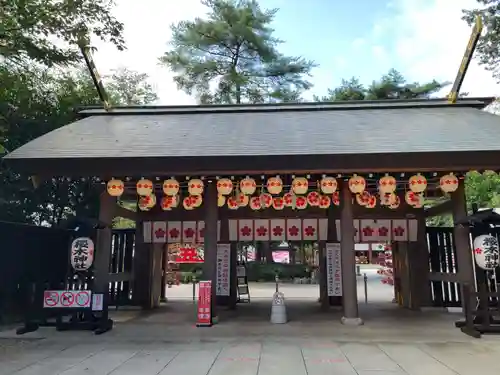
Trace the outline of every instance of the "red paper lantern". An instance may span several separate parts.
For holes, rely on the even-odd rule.
[[[329,196],[325,195],[322,195],[319,200],[319,207],[323,209],[325,209],[329,208],[331,204],[331,200]]]
[[[240,181],[240,190],[243,194],[247,195],[251,195],[255,193],[256,189],[256,183],[254,179],[249,177],[247,177]]]
[[[275,195],[280,194],[283,188],[283,183],[281,179],[277,176],[275,177],[270,177],[267,182],[267,191],[271,194]]]
[[[333,194],[332,195],[332,202],[335,206],[339,206],[340,204],[339,192],[337,191]]]
[[[419,193],[424,192],[427,186],[427,181],[425,177],[418,173],[419,174],[410,177],[409,182],[408,181],[410,190],[416,193]]]
[[[307,201],[309,205],[315,207],[319,206],[320,196],[320,194],[316,191],[312,191],[307,194]]]
[[[233,188],[233,183],[230,179],[226,178],[222,178],[217,181],[217,190],[220,195],[228,195],[232,192]]]
[[[202,180],[200,179],[190,179],[188,183],[188,191],[190,195],[192,195],[197,196],[202,194],[204,189],[204,184]]]
[[[387,174],[384,177],[380,178],[379,183],[379,189],[380,193],[385,194],[393,193],[396,189],[397,185],[396,180],[395,178]]]
[[[180,185],[178,181],[174,179],[168,179],[163,182],[163,191],[165,195],[170,196],[174,196],[178,194]]]
[[[350,191],[355,194],[360,194],[365,190],[366,186],[366,180],[362,177],[355,174],[349,179],[348,183]]]
[[[235,210],[239,208],[239,205],[237,200],[236,197],[235,197],[232,196],[227,198],[227,204],[229,209]]]
[[[258,210],[262,208],[262,206],[261,202],[260,197],[256,196],[257,197],[251,197],[250,200],[249,204],[251,209],[255,211]]]
[[[459,181],[457,177],[452,173],[451,173],[441,177],[440,180],[439,184],[442,191],[446,193],[450,193],[456,191],[458,187]]]
[[[147,196],[151,194],[153,190],[153,182],[147,179],[141,179],[137,182],[136,186],[137,194],[141,196]]]
[[[291,192],[287,192],[283,197],[285,206],[288,207],[292,207],[294,203],[295,198],[295,194]]]
[[[303,196],[297,196],[296,198],[295,207],[300,210],[305,209],[307,208],[308,202],[307,198]]]
[[[320,182],[320,187],[321,191],[325,194],[332,194],[337,190],[338,186],[338,184],[335,178],[326,176],[328,177],[323,177],[321,181]]]
[[[293,193],[298,194],[296,195],[306,194],[308,190],[308,181],[306,178],[302,177],[297,177],[293,179],[292,184],[292,189]]]
[[[274,209],[279,210],[283,210],[283,209],[285,206],[284,198],[282,197],[273,197],[273,200],[272,205]]]

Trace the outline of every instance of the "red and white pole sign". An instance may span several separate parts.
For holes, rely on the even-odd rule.
[[[209,327],[212,325],[211,314],[211,297],[212,281],[199,281],[199,295],[197,313],[197,327]]]

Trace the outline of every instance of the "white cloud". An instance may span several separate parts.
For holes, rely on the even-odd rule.
[[[462,14],[461,9],[475,9],[478,5],[476,0],[398,0],[392,2],[392,9],[397,12],[396,18],[387,19],[382,23],[386,25],[391,24],[391,33],[383,36],[389,39],[392,35],[395,40],[395,56],[401,71],[408,77],[416,81],[425,81],[433,78],[443,81],[454,81],[456,75],[472,30],[465,22],[461,20]],[[469,92],[470,96],[497,96],[500,92],[500,87],[492,77],[490,72],[479,66],[477,61],[472,61],[464,81],[461,92]]]
[[[124,52],[119,52],[112,44],[105,44],[97,41],[93,44],[98,50],[94,57],[98,69],[101,74],[107,74],[111,69],[123,66],[149,74],[152,83],[160,97],[160,104],[171,105],[194,104],[195,100],[177,89],[173,80],[173,76],[166,67],[158,66],[158,58],[168,49],[167,44],[171,37],[170,24],[183,20],[203,16],[207,10],[201,5],[199,0],[184,0],[175,2],[162,0],[119,0],[113,14],[125,24],[125,38],[128,49]]]

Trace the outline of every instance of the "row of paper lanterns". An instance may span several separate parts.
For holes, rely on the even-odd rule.
[[[254,178],[247,177],[239,181],[239,185],[228,178],[222,178],[217,180],[217,190],[219,195],[226,196],[230,195],[236,191],[237,195],[242,194],[246,196],[252,196],[257,190],[258,186]],[[419,173],[410,177],[408,181],[408,187],[411,192],[419,194],[424,192],[427,187],[427,181],[425,177]],[[397,182],[394,177],[387,174],[378,180],[378,189],[381,194],[390,194],[395,192],[397,187]],[[325,176],[319,182],[318,187],[322,194],[331,195],[338,191],[338,181],[333,177]],[[440,178],[439,185],[443,192],[450,193],[454,191],[458,188],[458,179],[454,174],[450,173]],[[349,190],[354,194],[362,194],[366,189],[367,183],[364,177],[357,175],[353,175],[348,181]],[[303,177],[295,177],[292,181],[291,188],[291,192],[299,196],[307,194],[309,187],[309,182],[307,178]],[[283,182],[279,175],[268,179],[265,186],[267,193],[274,195],[278,195],[282,193],[284,188]],[[154,190],[154,184],[151,180],[145,179],[140,179],[136,185],[136,191],[139,196],[151,196]],[[175,178],[168,179],[163,182],[163,191],[166,196],[178,196],[180,189],[180,184]],[[188,182],[188,193],[192,196],[202,196],[204,189],[204,181],[200,179],[190,179]],[[110,195],[115,196],[121,196],[124,191],[124,185],[123,181],[116,179],[111,179],[107,185],[107,190]]]

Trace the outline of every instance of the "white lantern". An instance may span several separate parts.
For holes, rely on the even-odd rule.
[[[196,207],[194,207],[194,202],[191,196],[190,196],[183,198],[183,206],[185,210],[192,210]]]
[[[370,208],[370,209],[375,207],[377,202],[376,197],[377,196],[371,195],[369,199],[368,200],[367,204],[365,206],[366,208]]]
[[[306,194],[308,190],[308,181],[306,178],[302,177],[297,177],[293,179],[292,184],[292,189],[293,193],[300,195],[302,194]]]
[[[396,195],[395,194],[395,199],[393,203],[389,205],[389,208],[392,209],[397,209],[400,205],[400,198]]]
[[[249,204],[251,209],[255,211],[261,209],[262,207],[260,197],[251,197],[250,200]]]
[[[109,195],[114,197],[118,197],[122,195],[124,191],[124,185],[123,181],[117,179],[113,179],[107,182],[107,191]]]
[[[141,196],[147,196],[151,194],[153,190],[153,182],[147,179],[141,179],[137,182],[136,186],[137,194]]]
[[[233,210],[237,210],[239,207],[238,201],[237,201],[236,197],[232,196],[227,198],[227,204],[229,209]]]
[[[459,181],[457,177],[452,173],[445,175],[440,178],[440,187],[442,191],[446,193],[450,193],[456,191],[458,187]]]
[[[249,201],[249,196],[242,194],[238,194],[236,197],[237,202],[240,208],[241,207],[245,207],[248,205]]]
[[[283,183],[280,177],[276,176],[277,177],[270,177],[267,181],[267,191],[271,194],[276,195],[281,193],[283,188]]]
[[[416,193],[421,193],[425,191],[427,187],[427,182],[426,178],[419,173],[418,174],[410,177],[409,182],[408,180],[410,190]]]
[[[217,181],[217,190],[220,195],[228,195],[232,192],[233,188],[233,183],[230,179],[226,178],[222,178]]]
[[[292,207],[294,203],[295,195],[295,194],[291,192],[287,192],[289,193],[284,194],[283,198],[284,200],[285,207]]]
[[[308,202],[307,198],[303,196],[297,196],[295,200],[295,208],[302,210],[307,208]]]
[[[168,179],[163,182],[163,191],[165,195],[170,196],[175,196],[178,194],[180,186],[178,181],[174,179]]]
[[[251,195],[255,193],[256,189],[256,183],[254,179],[249,177],[246,177],[240,181],[240,190],[243,194],[247,195]]]
[[[190,197],[192,198],[191,199],[193,207],[196,208],[200,207],[203,201],[203,197],[200,195],[194,195]]]
[[[379,183],[379,189],[380,193],[385,194],[393,193],[396,189],[397,185],[396,180],[393,176],[386,174],[384,177],[380,178]]]
[[[322,195],[320,198],[319,203],[319,207],[323,209],[326,209],[330,207],[331,203],[331,199],[330,197],[326,195]]]
[[[474,249],[473,250],[476,263],[481,269],[488,270],[492,270],[496,269],[499,265],[499,257],[500,255],[498,239],[496,237],[489,235],[480,235],[474,239],[473,244]]]
[[[307,201],[310,206],[315,207],[319,206],[320,196],[320,194],[316,191],[312,191],[307,194]]]
[[[268,193],[262,193],[260,196],[261,203],[261,207],[263,208],[267,208],[271,207],[273,199],[273,197]]]
[[[339,192],[337,191],[333,193],[332,198],[332,202],[335,206],[339,206],[340,204]]]
[[[349,179],[348,183],[350,191],[355,194],[360,194],[365,190],[366,186],[366,180],[362,177],[355,174]]]
[[[332,194],[337,190],[338,186],[336,179],[332,177],[326,176],[321,179],[320,184],[320,188],[323,194]]]
[[[89,269],[93,263],[95,250],[94,243],[90,238],[86,237],[80,237],[73,240],[71,246],[71,252],[70,256],[71,264],[75,271],[85,271]]]
[[[282,197],[273,197],[273,200],[272,205],[274,209],[279,210],[283,210],[283,209],[285,205],[284,198]]]
[[[218,197],[218,207],[223,207],[226,201],[226,200],[225,196],[219,194]]]
[[[202,180],[200,179],[190,179],[188,183],[188,191],[190,195],[198,196],[202,194],[204,189],[204,184]]]

